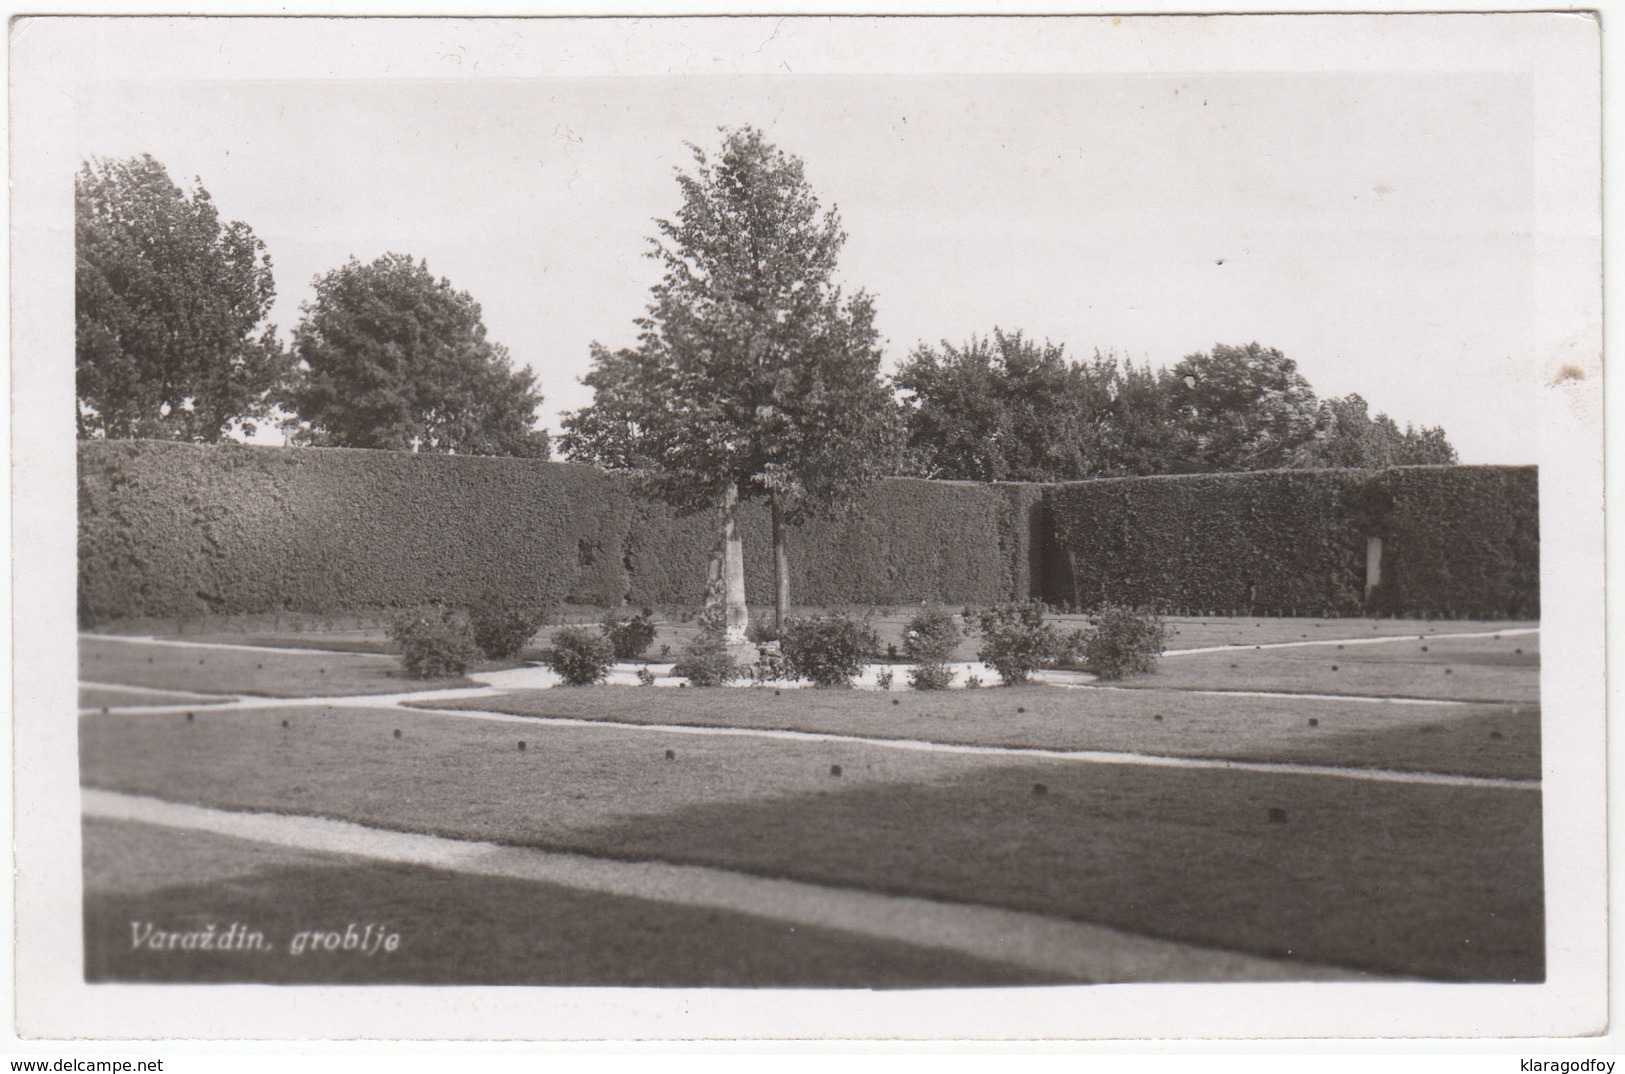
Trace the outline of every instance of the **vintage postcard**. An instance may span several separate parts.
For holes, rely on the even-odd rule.
[[[16,1028],[20,1038],[310,1040],[1577,1038],[1607,1029],[1600,37],[1592,14],[942,17],[419,18],[25,17],[11,23],[15,632]]]

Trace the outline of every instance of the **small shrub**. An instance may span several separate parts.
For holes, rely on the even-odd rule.
[[[977,630],[984,640],[976,655],[981,662],[999,673],[1006,686],[1023,684],[1034,670],[1053,664],[1057,653],[1065,648],[1066,641],[1053,626],[1044,621],[1043,606],[1039,601],[1025,604],[1004,604],[985,609],[976,616]]]
[[[428,607],[409,612],[395,618],[389,626],[388,635],[400,648],[403,666],[410,677],[425,679],[460,675],[480,657],[468,625],[448,608]]]
[[[929,607],[920,612],[906,625],[903,636],[903,651],[910,661],[918,663],[942,663],[947,661],[962,640],[962,631],[954,615],[945,608]]]
[[[890,669],[885,669],[877,673],[876,679],[876,683],[879,689],[886,691],[890,690],[894,681],[894,671]]]
[[[788,680],[794,678],[778,642],[758,643],[756,663],[750,668],[750,676],[755,683],[764,683]]]
[[[743,676],[746,672],[728,652],[724,637],[720,631],[703,631],[690,643],[672,669],[672,674],[687,679],[690,684],[703,687],[721,686]]]
[[[1152,672],[1164,648],[1166,635],[1164,623],[1159,616],[1136,608],[1116,605],[1105,605],[1092,614],[1093,630],[1087,633],[1082,648],[1084,666],[1104,680],[1115,680],[1131,674]]]
[[[955,676],[955,672],[942,662],[921,663],[909,670],[909,683],[915,690],[944,690],[949,688]]]
[[[545,656],[545,661],[569,686],[591,685],[604,679],[614,659],[614,651],[610,641],[599,632],[583,626],[564,627],[552,635],[552,648]]]
[[[655,682],[655,676],[652,671],[645,667],[636,669],[636,676],[640,685],[645,686],[653,686]]]
[[[518,655],[545,621],[547,613],[537,610],[520,608],[504,602],[497,597],[488,596],[469,608],[469,622],[474,643],[489,660],[510,659]]]
[[[795,620],[788,624],[781,643],[784,656],[792,674],[821,686],[848,686],[878,646],[878,639],[868,623],[843,616],[830,616]]]
[[[980,677],[972,673],[967,675],[964,688],[968,690],[982,687],[982,681]]]
[[[602,625],[603,633],[610,642],[617,660],[633,660],[642,656],[653,643],[657,629],[652,617],[652,609],[644,608],[640,614],[626,618],[610,615]]]

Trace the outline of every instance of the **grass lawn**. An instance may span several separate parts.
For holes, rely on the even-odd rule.
[[[1170,650],[1223,645],[1254,645],[1353,638],[1388,637],[1481,632],[1536,626],[1534,622],[1455,620],[1419,620],[1352,618],[1273,618],[1265,619],[1222,617],[1201,618],[1165,617]]]
[[[396,829],[611,855],[698,863],[796,879],[1031,910],[1227,949],[1448,980],[1535,980],[1543,975],[1540,796],[1532,791],[1451,788],[1324,778],[1061,762],[1011,763],[994,758],[908,752],[850,743],[807,743],[593,728],[532,727],[395,711],[297,709],[198,713],[198,719],[88,716],[81,719],[82,770],[87,785],[221,807],[308,813]],[[1271,809],[1285,810],[1286,823],[1271,823]]]
[[[640,723],[789,730],[953,743],[1076,750],[1082,749],[1306,763],[1532,779],[1540,776],[1540,717],[1535,705],[1433,706],[1271,698],[1232,698],[1178,691],[1073,689],[1033,686],[930,692],[797,689],[656,689],[616,686],[518,691],[498,697],[428,704],[424,707]]]
[[[1516,635],[1499,638],[1418,640],[1414,635],[1408,640],[1339,649],[1333,646],[1165,656],[1152,674],[1133,680],[1128,684],[1167,688],[1255,690],[1528,702],[1539,703],[1539,635]]]
[[[78,703],[81,710],[116,708],[156,707],[183,704],[209,705],[223,703],[232,699],[228,697],[205,698],[186,693],[172,693],[144,690],[140,691],[98,686],[80,686]]]
[[[79,678],[85,681],[212,693],[274,697],[343,696],[442,688],[475,684],[463,678],[420,680],[408,678],[397,661],[341,653],[313,654],[137,644],[81,637],[79,641]]]
[[[720,987],[914,987],[1060,983],[1031,970],[833,930],[532,882],[477,876],[280,848],[232,838],[121,822],[89,821],[84,825],[86,970],[87,981],[485,984]],[[209,952],[132,949],[132,921],[175,932],[215,925],[222,934],[233,921],[262,932],[270,950]],[[401,936],[395,952],[306,951],[294,957],[288,944],[302,930],[342,931],[348,923],[376,923]]]

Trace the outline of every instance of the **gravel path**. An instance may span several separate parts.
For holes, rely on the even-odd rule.
[[[594,892],[718,910],[851,933],[1007,963],[1088,982],[1361,980],[1371,976],[1351,970],[1262,958],[1135,935],[1102,926],[989,907],[950,903],[762,877],[709,867],[626,861],[391,831],[320,818],[218,810],[87,788],[82,793],[84,816],[231,836],[301,850],[326,852],[463,873],[543,882]]]
[[[1409,634],[1353,638],[1332,638],[1256,644],[1238,644],[1168,650],[1163,651],[1162,657],[1213,653],[1326,646],[1368,645],[1421,640],[1471,639],[1480,638],[1522,636],[1540,633],[1539,628],[1512,628],[1499,630],[1418,635]]]

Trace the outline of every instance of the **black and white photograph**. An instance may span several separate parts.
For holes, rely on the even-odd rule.
[[[1555,14],[629,18],[20,18],[11,25],[18,1032],[24,1037],[314,1039],[1570,1037],[1607,1031],[1600,36],[1594,15]]]

